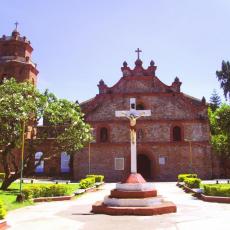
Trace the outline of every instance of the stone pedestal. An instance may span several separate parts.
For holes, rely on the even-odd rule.
[[[95,203],[92,207],[92,212],[97,214],[120,215],[155,215],[176,212],[176,207],[174,203],[170,202],[165,202],[161,196],[157,195],[157,190],[154,188],[152,183],[147,183],[141,175],[137,173],[134,173],[129,175],[127,179],[121,183],[116,184],[116,189],[112,190],[109,196],[105,196],[104,201],[99,201]]]

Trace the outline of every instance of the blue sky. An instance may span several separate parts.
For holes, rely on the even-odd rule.
[[[201,99],[204,95],[208,101],[214,88],[222,95],[215,73],[220,68],[222,60],[230,60],[230,32],[229,28],[230,16],[230,0],[224,0],[118,0],[114,1],[110,0],[29,0],[10,0],[1,2],[0,17],[0,34],[10,34],[14,28],[14,22],[18,20],[20,34],[28,37],[32,43],[34,49],[33,56],[33,61],[38,64],[39,73],[38,86],[42,90],[46,88],[55,93],[58,97],[81,101],[89,99],[98,93],[97,84],[102,78],[109,87],[115,84],[121,77],[120,67],[125,59],[132,68],[136,59],[135,49],[138,47],[142,49],[141,57],[144,67],[148,66],[152,58],[158,67],[156,74],[163,82],[170,85],[177,75],[183,83],[182,92]]]

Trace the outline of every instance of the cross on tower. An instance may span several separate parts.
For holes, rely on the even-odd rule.
[[[19,24],[20,23],[16,22],[14,23],[16,27],[15,28],[16,32],[17,30]]]
[[[137,50],[134,51],[137,52],[138,58],[139,60],[140,58],[140,52],[142,52],[142,49],[141,51],[138,47]]]
[[[130,123],[130,134],[131,152],[131,173],[137,173],[137,160],[136,141],[136,120],[141,117],[146,116],[151,116],[151,110],[136,110],[136,99],[134,98],[130,98],[130,110],[126,111],[115,111],[115,116],[118,117],[125,117],[129,119]]]

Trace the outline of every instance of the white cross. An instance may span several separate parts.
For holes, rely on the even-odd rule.
[[[131,152],[131,173],[137,173],[137,159],[136,140],[136,120],[141,117],[146,116],[151,116],[151,110],[136,110],[136,99],[134,98],[130,98],[130,110],[128,111],[115,111],[115,116],[118,117],[125,117],[129,119],[130,121],[130,134]]]

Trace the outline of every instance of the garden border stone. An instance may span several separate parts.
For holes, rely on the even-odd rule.
[[[186,191],[184,192],[189,192],[194,193],[194,194],[197,198],[206,202],[211,202],[226,203],[230,203],[230,197],[211,196],[207,196],[202,193],[202,189],[192,189],[179,182],[177,182],[177,186],[184,189]]]
[[[70,200],[76,195],[72,194],[74,195],[67,196],[63,196],[49,197],[45,197],[33,198],[33,202],[40,202],[55,201],[59,201]]]
[[[3,220],[0,220],[0,230],[4,230],[7,229],[7,222],[4,218]]]
[[[203,194],[202,193],[200,199],[204,200],[202,201],[211,202],[226,203],[230,203],[230,197],[226,197],[214,196],[207,196]]]

